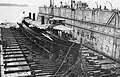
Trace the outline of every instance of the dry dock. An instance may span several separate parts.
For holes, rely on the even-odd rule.
[[[35,14],[34,12],[33,15],[33,20],[31,17],[31,13],[29,13],[29,17],[22,21],[22,24],[18,23],[20,27],[18,28],[1,28],[0,31],[1,36],[0,37],[1,42],[0,47],[1,52],[0,53],[0,64],[1,62],[0,73],[1,77],[120,77],[120,11],[115,9],[109,10],[105,9],[97,8],[92,9],[84,8],[57,7],[51,7],[53,6],[48,7],[44,6],[45,7],[39,7],[39,12],[36,21]],[[46,36],[41,30],[41,34],[39,30],[39,28],[35,28],[41,26],[41,24],[46,24],[50,23],[48,22],[52,17],[56,19],[66,20],[62,24],[71,29],[72,29],[70,33],[71,35],[71,39],[66,41],[70,41],[69,42],[71,46],[64,47],[57,38],[51,37],[53,36],[46,32]],[[70,52],[78,52],[78,56],[75,60],[74,58],[74,54]],[[71,47],[75,44],[76,44],[76,46],[80,45],[79,48],[75,47]],[[63,32],[67,33],[67,30]],[[78,48],[76,49],[71,50],[73,49],[72,48]]]
[[[1,62],[1,77],[48,77],[53,77],[54,74],[57,70],[59,66],[54,62],[47,57],[49,56],[48,54],[44,49],[44,48],[39,45],[35,42],[29,39],[28,35],[23,34],[19,28],[18,29],[2,28],[1,31],[2,36],[1,39],[7,42],[7,46],[3,45],[2,44]],[[82,46],[81,50],[82,52],[82,63],[84,63],[82,67],[83,68],[85,73],[87,73],[87,76],[90,77],[120,77],[120,65],[119,61],[116,61],[108,57],[107,56],[97,52],[94,50],[88,47]],[[59,77],[63,76],[63,77],[68,74],[69,70],[71,70],[71,73],[74,74],[80,74],[79,61],[79,59],[73,66],[69,67],[69,69],[65,71],[59,72],[55,75],[55,77]],[[60,69],[64,69],[64,66],[63,68]],[[2,59],[3,57],[3,61]]]

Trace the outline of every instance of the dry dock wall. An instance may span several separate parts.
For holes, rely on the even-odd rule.
[[[51,13],[52,16],[54,14],[55,17],[59,17],[65,19],[65,24],[66,22],[67,26],[71,27],[75,30],[73,31],[72,32],[75,39],[76,37],[79,42],[80,40],[81,34],[84,39],[84,43],[90,44],[90,45],[99,50],[115,58],[120,59],[119,56],[120,58],[120,27],[119,23],[120,24],[119,20],[120,16],[119,15],[119,11],[115,11],[101,10],[81,10],[79,9],[73,10],[66,8],[55,8],[52,10],[48,7],[39,7],[39,14],[38,18],[40,21],[41,17],[40,19],[41,16],[45,16],[45,22],[47,22],[47,19]]]

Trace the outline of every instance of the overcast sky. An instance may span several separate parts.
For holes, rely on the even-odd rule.
[[[83,1],[83,2],[88,2],[88,3],[90,7],[96,7],[96,3],[95,2],[97,2],[98,5],[102,5],[103,6],[106,5],[108,8],[111,8],[111,5],[109,4],[112,3],[113,6],[113,8],[119,8],[120,9],[120,0],[75,0],[75,1]],[[4,3],[30,4],[31,5],[32,4],[32,5],[39,5],[40,6],[46,5],[49,6],[50,0],[0,0],[0,2],[4,2]],[[60,5],[60,2],[61,0],[54,0],[54,3],[58,6]],[[64,5],[66,1],[68,3],[70,0],[62,0]],[[106,1],[109,1],[109,2],[106,2]],[[111,2],[109,3],[109,2]]]

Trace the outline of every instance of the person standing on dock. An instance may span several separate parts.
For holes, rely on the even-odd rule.
[[[22,19],[24,19],[25,15],[25,11],[23,11],[23,14]]]
[[[25,17],[25,11],[23,11],[18,22],[18,23],[22,23],[22,21]]]

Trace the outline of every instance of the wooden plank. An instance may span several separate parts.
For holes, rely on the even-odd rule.
[[[10,48],[2,48],[5,49],[20,49],[16,47],[14,48],[12,48],[8,47]]]
[[[115,64],[115,62],[111,62],[107,63],[99,63],[102,65],[113,64]]]
[[[3,59],[7,59],[18,58],[26,58],[23,56],[14,56],[12,57],[3,57]]]
[[[115,62],[120,64],[120,61],[117,59],[110,56],[105,53],[94,48],[89,46],[89,45],[84,44],[82,45],[88,48],[94,52],[95,52],[104,56]]]
[[[9,53],[5,54],[4,52],[3,56],[12,55],[17,55],[24,54],[22,53]],[[25,54],[29,54],[30,53],[23,53]]]
[[[28,72],[32,70],[28,69],[25,69],[27,70],[17,70],[5,71],[5,74],[8,74],[20,72]]]
[[[40,75],[40,77],[43,76],[48,76],[49,75],[51,77],[54,75],[52,74],[46,73],[42,73],[35,76],[39,77]],[[63,75],[63,73],[58,74],[60,73],[58,72],[59,73],[53,76],[59,77]]]
[[[25,62],[27,60],[13,60],[11,61],[4,61],[4,63],[8,63],[19,62]]]
[[[11,44],[9,45],[13,47],[14,46],[19,46],[17,43],[15,44]]]
[[[22,64],[20,65],[5,65],[4,68],[15,67],[25,66],[29,66],[29,64]]]
[[[6,50],[8,51],[2,51],[5,52],[16,52],[23,51],[27,51],[27,49],[22,49],[24,50],[8,50],[10,51]]]
[[[3,52],[2,45],[0,45],[0,66],[1,68],[0,69],[1,77],[5,77],[4,72],[3,59],[3,54],[2,56]]]
[[[20,77],[34,77],[36,76],[29,75],[27,76],[17,76]]]

